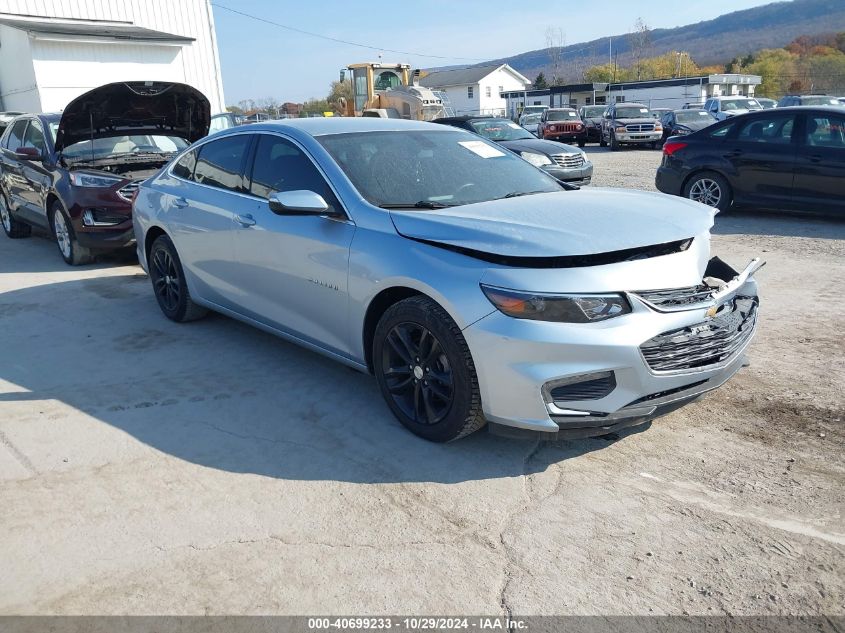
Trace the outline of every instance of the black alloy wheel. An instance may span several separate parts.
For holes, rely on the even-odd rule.
[[[207,314],[207,309],[195,303],[191,298],[180,259],[172,242],[168,236],[162,234],[154,242],[149,252],[148,261],[149,274],[155,295],[160,308],[166,317],[177,322],[188,322],[202,317]]]
[[[485,425],[477,374],[470,350],[461,330],[445,309],[427,296],[417,295],[400,301],[388,308],[380,319],[373,335],[372,358],[373,370],[385,401],[398,420],[413,433],[430,441],[447,442],[466,436]]]
[[[382,348],[382,371],[387,388],[396,404],[404,414],[417,423],[427,425],[437,424],[445,418],[451,408],[454,397],[454,381],[448,359],[438,339],[425,327],[417,323],[406,322],[398,324],[391,329],[386,338],[387,345]]]

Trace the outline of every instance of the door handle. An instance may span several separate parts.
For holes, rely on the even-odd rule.
[[[176,198],[173,202],[173,206],[174,206],[178,208],[184,208],[188,206],[188,203],[186,199],[182,197],[178,197],[180,198]]]
[[[243,215],[235,215],[235,221],[245,227],[252,226],[256,224],[256,220],[254,218],[251,214],[245,214]]]
[[[822,161],[822,156],[818,154],[816,154],[809,157],[809,161],[813,163],[818,163]]]

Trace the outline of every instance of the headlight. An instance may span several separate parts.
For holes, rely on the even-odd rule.
[[[124,179],[117,177],[103,175],[103,176],[79,172],[71,172],[70,179],[72,185],[82,187],[111,187]]]
[[[498,310],[507,315],[516,318],[544,321],[572,323],[587,323],[601,321],[632,312],[630,305],[622,295],[612,294],[560,295],[524,292],[482,285],[481,288],[485,295]]]
[[[620,131],[625,131],[626,127],[625,124],[619,123],[614,123],[614,126],[615,130]]]
[[[657,131],[662,131],[662,124],[658,124],[660,123],[656,124],[655,123],[654,130]]]
[[[521,152],[520,155],[523,159],[527,160],[530,163],[535,166],[540,167],[552,164],[552,161],[545,155],[532,152]]]

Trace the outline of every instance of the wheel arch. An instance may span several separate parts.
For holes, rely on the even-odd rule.
[[[723,178],[728,185],[730,189],[731,196],[733,197],[734,193],[734,189],[728,176],[721,170],[711,166],[701,165],[692,169],[684,178],[681,183],[681,195],[682,195],[691,179],[705,172],[713,173]]]
[[[418,289],[405,286],[392,286],[381,290],[376,294],[368,304],[363,323],[362,334],[363,349],[366,365],[370,373],[373,373],[373,364],[372,349],[375,330],[383,314],[393,305],[405,299],[415,296],[424,296],[436,302],[434,298]]]
[[[161,227],[157,225],[152,225],[146,232],[144,239],[144,257],[148,267],[149,265],[149,257],[152,246],[156,239],[163,235],[168,235],[166,231]]]

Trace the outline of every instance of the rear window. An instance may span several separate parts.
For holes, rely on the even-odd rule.
[[[194,172],[194,180],[199,183],[235,192],[245,192],[242,174],[242,167],[250,140],[250,135],[244,134],[239,134],[206,143],[199,149],[199,155]]]
[[[197,154],[196,150],[192,150],[181,157],[175,164],[171,172],[176,176],[188,180],[193,179],[194,170],[196,165],[196,158]]]
[[[27,122],[26,118],[17,121],[12,127],[6,139],[5,146],[10,150],[14,151],[23,146],[23,138]]]

